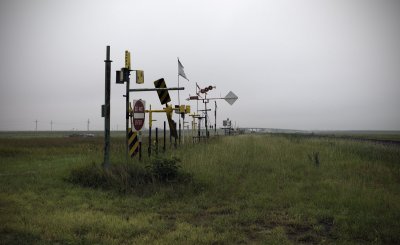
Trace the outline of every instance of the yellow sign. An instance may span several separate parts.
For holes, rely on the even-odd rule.
[[[137,70],[136,73],[136,83],[139,84],[143,84],[144,82],[144,74],[143,70]]]
[[[165,112],[167,115],[167,117],[171,133],[172,137],[177,138],[176,124],[172,119],[172,113],[174,109],[173,109],[171,105],[167,105],[163,110],[151,110],[151,107],[150,110],[145,110],[145,112],[149,113],[150,118],[149,123],[149,127],[153,126],[152,125],[151,123],[152,121],[152,113],[157,112]]]
[[[168,106],[164,109],[166,113],[172,116],[172,112],[173,110],[172,105],[166,105]]]
[[[180,105],[180,113],[185,113],[185,105]]]
[[[190,114],[190,105],[186,105],[185,112],[185,114]]]
[[[125,53],[125,68],[130,70],[131,68],[131,61],[130,52],[126,50]]]

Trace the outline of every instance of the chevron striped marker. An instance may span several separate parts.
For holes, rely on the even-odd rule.
[[[128,138],[129,154],[131,157],[132,159],[139,151],[139,146],[138,133],[131,130],[131,128],[128,128]]]
[[[161,104],[163,105],[171,101],[171,99],[168,90],[159,90],[157,91]],[[162,77],[161,79],[155,81],[154,84],[156,88],[167,88],[165,81]]]

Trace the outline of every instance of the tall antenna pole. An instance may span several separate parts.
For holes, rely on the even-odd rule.
[[[108,168],[110,164],[110,101],[111,79],[111,69],[110,50],[110,46],[107,46],[106,51],[105,70],[105,103],[104,107],[105,125],[105,129],[104,156],[103,168]]]

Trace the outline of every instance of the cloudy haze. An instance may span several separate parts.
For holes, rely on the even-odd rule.
[[[111,119],[112,129],[124,129],[124,85],[115,84],[115,71],[124,65],[124,50],[131,51],[133,69],[144,69],[145,85],[132,83],[132,87],[153,87],[153,81],[163,77],[169,87],[177,86],[177,56],[181,60],[190,82],[180,78],[180,84],[187,89],[181,93],[181,100],[194,93],[196,81],[202,86],[214,85],[218,88],[210,93],[211,97],[224,96],[231,90],[240,97],[232,107],[224,101],[218,101],[218,124],[222,125],[222,119],[228,117],[243,127],[258,127],[315,130],[335,129],[342,130],[400,130],[400,1],[339,0],[215,1],[108,1],[0,0],[0,130],[33,130],[38,119],[38,130],[50,130],[50,120],[54,121],[54,130],[86,129],[86,123],[89,118],[91,130],[104,128],[100,108],[104,101],[104,63],[106,46],[111,45],[112,72]],[[130,95],[145,100],[155,108],[162,108],[155,91]],[[156,115],[160,126],[166,115]],[[173,100],[177,104],[177,92],[171,92]]]

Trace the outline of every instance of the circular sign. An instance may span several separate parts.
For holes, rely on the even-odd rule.
[[[138,131],[141,130],[144,124],[145,120],[145,108],[144,104],[142,100],[137,100],[135,104],[134,103],[133,114],[133,124],[134,128]]]

